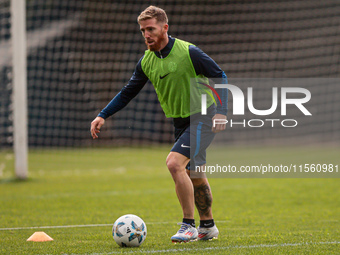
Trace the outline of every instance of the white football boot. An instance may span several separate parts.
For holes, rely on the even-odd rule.
[[[194,241],[196,240],[198,236],[198,232],[196,228],[191,226],[190,224],[183,223],[179,223],[177,224],[182,226],[181,227],[175,235],[171,237],[172,242],[185,242]]]
[[[207,228],[202,227],[198,227],[198,240],[200,241],[216,239],[218,238],[219,232],[215,224],[213,227]]]

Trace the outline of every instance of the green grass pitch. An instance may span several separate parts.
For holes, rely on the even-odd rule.
[[[0,254],[172,254],[340,254],[340,179],[334,178],[213,178],[210,181],[214,197],[213,207],[215,220],[220,231],[219,239],[207,242],[193,242],[182,244],[172,244],[170,238],[179,228],[177,222],[181,221],[181,211],[174,189],[174,184],[165,165],[165,160],[169,148],[127,148],[30,151],[29,160],[30,176],[27,181],[14,180],[13,157],[12,152],[0,151]],[[325,162],[332,163],[339,163],[340,148],[336,147],[312,148],[230,148],[226,151],[226,157],[232,164],[239,165],[246,159],[248,164],[254,163],[258,164],[263,158],[270,158],[270,162],[301,163]],[[111,234],[112,223],[120,216],[129,213],[136,214],[146,221],[148,231],[146,241],[138,248],[120,248],[114,241]],[[39,243],[26,241],[35,231],[44,231],[55,241]],[[196,212],[196,225],[200,221]]]

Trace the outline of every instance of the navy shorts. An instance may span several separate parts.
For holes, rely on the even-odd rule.
[[[185,156],[190,159],[190,161],[186,168],[190,170],[195,170],[195,166],[201,166],[206,164],[206,150],[214,139],[215,135],[212,131],[212,119],[215,114],[215,107],[209,107],[206,115],[196,114],[190,117],[190,125],[182,130],[175,130],[175,134],[179,134],[174,145],[171,150],[173,152],[177,152]]]

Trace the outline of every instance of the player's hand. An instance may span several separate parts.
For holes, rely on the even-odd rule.
[[[96,117],[91,123],[91,130],[90,128],[91,135],[93,138],[94,139],[98,138],[98,135],[96,134],[100,133],[100,128],[104,125],[105,121],[105,119],[101,117]]]
[[[226,129],[226,119],[227,119],[226,115],[220,114],[216,114],[212,119],[213,124],[212,131],[212,132],[217,133]],[[215,118],[217,120],[222,120],[220,121],[216,121],[214,122]],[[214,124],[215,122],[215,126],[214,128]]]

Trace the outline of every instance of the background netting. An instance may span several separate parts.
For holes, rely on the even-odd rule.
[[[99,112],[127,82],[131,76],[136,64],[143,54],[145,47],[136,19],[140,12],[150,5],[149,1],[133,0],[122,1],[94,0],[27,0],[28,93],[29,133],[29,146],[89,146],[94,145],[89,132],[90,123]],[[281,77],[298,78],[340,78],[340,2],[336,0],[312,1],[219,1],[169,0],[151,2],[167,11],[170,27],[169,34],[197,45],[215,60],[230,78],[277,78]],[[171,120],[164,117],[152,85],[148,83],[137,97],[123,110],[107,120],[106,124],[96,144],[128,144],[168,143],[173,141],[173,129]],[[12,147],[11,62],[9,0],[0,0],[0,147]],[[312,100],[309,105],[314,108],[322,107],[326,121],[309,124],[306,132],[292,134],[301,138],[305,136],[314,137],[327,133],[327,141],[339,141],[339,100],[339,84],[333,84],[325,89],[316,87],[317,100]],[[267,129],[257,129],[246,135],[247,129],[230,129],[229,143],[246,143],[261,142],[266,136]],[[258,98],[259,102],[254,104],[260,107],[262,101],[271,100],[271,93],[269,99]],[[281,130],[270,130],[272,139]],[[258,89],[268,91],[267,86]],[[320,107],[319,97],[323,102]]]

